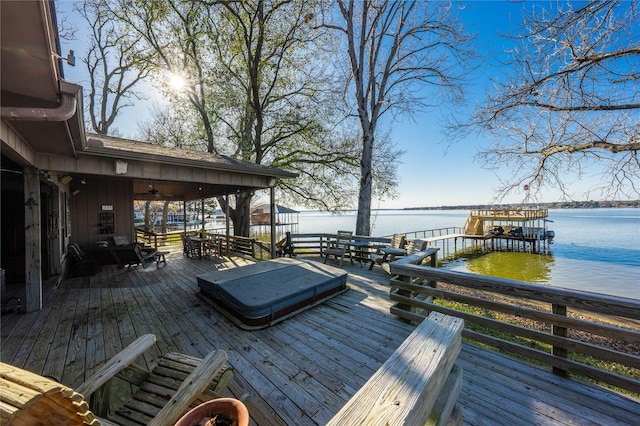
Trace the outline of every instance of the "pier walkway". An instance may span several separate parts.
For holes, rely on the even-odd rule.
[[[175,251],[167,255],[167,266],[119,270],[109,266],[96,275],[65,280],[56,288],[49,285],[45,290],[43,311],[26,314],[2,315],[1,361],[42,374],[56,377],[69,386],[78,386],[100,365],[143,333],[154,333],[158,340],[152,351],[154,355],[171,351],[202,357],[214,348],[226,350],[236,372],[228,394],[243,399],[250,409],[253,425],[322,425],[332,418],[352,395],[366,382],[412,331],[414,327],[399,320],[389,313],[389,276],[377,268],[372,270],[347,265],[350,291],[264,330],[247,331],[237,328],[197,295],[196,275],[244,265],[253,261],[239,258],[190,259]],[[464,380],[458,402],[463,406],[464,425],[636,425],[640,417],[640,401],[593,385],[556,376],[540,368],[464,342],[459,358]],[[140,363],[151,364],[151,359],[144,358]]]

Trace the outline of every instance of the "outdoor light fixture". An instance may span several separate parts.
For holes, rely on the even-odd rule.
[[[61,183],[66,185],[67,184],[74,178],[68,175],[65,175],[60,177],[59,176],[58,181]]]
[[[86,185],[86,181],[85,178],[82,178],[80,182],[82,185]]]
[[[75,58],[74,51],[70,50],[66,58],[54,52],[54,53],[51,54],[55,57],[66,61],[68,65],[73,66],[71,67],[75,66]]]
[[[114,173],[118,175],[125,174],[127,173],[127,169],[128,163],[122,160],[116,160],[114,164]]]

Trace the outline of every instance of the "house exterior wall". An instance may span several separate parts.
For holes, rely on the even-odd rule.
[[[131,242],[135,241],[133,202],[133,191],[131,179],[124,179],[93,176],[85,177],[86,184],[82,184],[74,179],[71,191],[80,190],[77,194],[71,196],[70,205],[71,226],[69,231],[70,241],[86,247],[94,246],[97,241],[108,240],[115,235],[125,235]],[[101,214],[113,214],[113,229],[107,229],[101,225]],[[112,208],[114,210],[102,210]]]
[[[29,164],[33,165],[35,162],[36,154],[13,129],[13,128],[4,121],[0,120],[0,139],[2,142],[2,154],[6,155],[16,162],[24,165]]]

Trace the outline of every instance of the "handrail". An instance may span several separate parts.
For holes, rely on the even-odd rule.
[[[390,279],[390,299],[398,303],[390,311],[403,319],[419,321],[425,317],[425,312],[435,311],[462,318],[466,321],[463,337],[527,358],[550,365],[556,374],[565,376],[571,371],[598,381],[619,387],[640,394],[640,324],[640,300],[527,283],[418,265],[420,256],[413,258],[401,259],[390,264],[391,272],[396,275]],[[589,357],[624,366],[630,370],[629,377],[587,364],[579,358]],[[455,304],[463,304],[487,314],[481,315],[460,309]],[[616,348],[609,347],[603,340],[617,340]],[[514,336],[510,338],[495,337],[497,333]],[[584,319],[585,316],[605,318]],[[527,343],[515,343],[513,339],[523,341]]]

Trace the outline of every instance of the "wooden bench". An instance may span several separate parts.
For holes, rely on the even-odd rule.
[[[165,256],[171,252],[156,252],[155,255],[156,265],[158,269],[160,267],[160,263],[163,263],[165,266],[166,264],[166,258]]]
[[[462,411],[457,401],[462,384],[462,369],[455,364],[461,348],[461,336],[464,324],[462,319],[432,312],[413,332],[380,368],[327,424],[332,426],[345,425],[431,425],[462,424]]]
[[[142,265],[144,269],[155,261],[158,267],[159,263],[157,256],[158,251],[152,248],[148,248],[136,243],[131,243],[126,236],[112,236],[114,244],[106,247],[94,247],[87,249],[94,262],[101,265],[116,264],[119,269],[128,268],[135,265]]]

